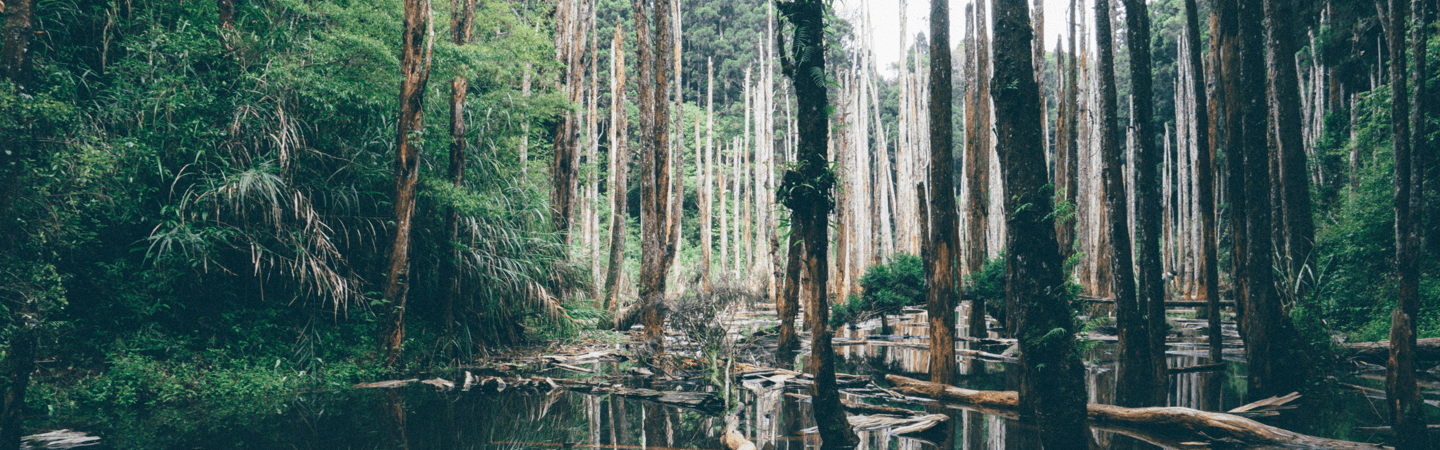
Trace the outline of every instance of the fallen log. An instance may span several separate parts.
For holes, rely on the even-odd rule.
[[[1376,450],[1381,449],[1380,445],[1328,439],[1301,434],[1265,425],[1250,419],[1230,414],[1209,412],[1177,407],[1130,408],[1110,405],[1088,404],[1087,408],[1091,425],[1129,435],[1164,447],[1177,448],[1193,448],[1195,442],[1239,442],[1251,446],[1298,446],[1322,449],[1361,449]],[[909,395],[925,396],[942,401],[977,406],[987,409],[1008,412],[1010,417],[1015,417],[1018,406],[1018,394],[1013,391],[978,391],[926,382],[895,375],[887,375],[886,379],[895,384],[894,390]]]
[[[52,431],[22,437],[21,448],[62,449],[68,449],[98,445],[101,438],[97,436],[90,436],[83,432],[79,432],[66,429]]]
[[[1264,417],[1278,415],[1280,409],[1293,409],[1298,406],[1289,404],[1300,397],[1299,392],[1293,392],[1285,396],[1273,396],[1269,398],[1254,402],[1232,409],[1227,412],[1229,414],[1252,418],[1257,417]]]
[[[352,388],[394,388],[403,387],[419,381],[419,379],[408,379],[404,380],[391,380],[367,383],[359,383],[352,385]]]
[[[1201,372],[1221,371],[1227,369],[1228,363],[1214,363],[1183,367],[1174,367],[1168,369],[1168,374],[1179,374]]]
[[[1373,433],[1379,435],[1394,435],[1394,431],[1391,426],[1378,426],[1376,427],[1355,427],[1351,430],[1358,432]],[[1426,427],[1428,432],[1433,433],[1440,432],[1440,424],[1431,424]]]
[[[1382,365],[1389,357],[1389,340],[1384,341],[1353,343],[1344,344],[1345,349],[1349,350],[1351,358],[1380,362]],[[1424,338],[1418,340],[1413,354],[1417,360],[1440,360],[1440,338]]]

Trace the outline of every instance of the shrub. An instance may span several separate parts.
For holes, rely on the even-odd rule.
[[[871,266],[860,280],[863,294],[859,296],[852,295],[845,303],[835,305],[831,320],[831,326],[861,321],[876,315],[895,313],[905,306],[923,303],[925,294],[925,276],[922,262],[920,258],[910,254],[900,253],[893,256],[888,264],[882,264]]]

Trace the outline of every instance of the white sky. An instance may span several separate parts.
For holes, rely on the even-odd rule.
[[[852,25],[859,27],[859,14],[868,8],[871,24],[872,47],[883,74],[888,77],[895,73],[888,67],[898,61],[901,55],[900,42],[900,0],[839,0],[836,7],[837,13],[851,21]],[[1045,9],[1045,49],[1052,49],[1058,36],[1068,36],[1065,29],[1070,0],[1043,0]],[[906,0],[906,32],[911,38],[923,30],[928,36],[930,3],[926,0]],[[965,6],[975,0],[950,0],[950,45],[952,49],[963,41],[965,34]],[[1093,16],[1093,2],[1086,0],[1079,0],[1077,4],[1084,14],[1085,20]],[[993,14],[992,7],[987,6],[987,12]],[[987,31],[990,25],[987,19]]]

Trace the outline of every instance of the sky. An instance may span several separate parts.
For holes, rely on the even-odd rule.
[[[900,29],[900,0],[836,0],[836,12],[858,26],[858,19],[861,12],[869,10],[872,29],[872,45],[883,76],[892,77],[895,72],[889,67],[900,59],[901,51],[899,39]],[[1046,22],[1044,31],[1047,50],[1054,47],[1057,37],[1067,36],[1064,26],[1067,17],[1070,0],[1044,0]],[[908,0],[906,7],[907,34],[912,37],[923,30],[928,36],[930,2],[926,0]],[[950,40],[952,49],[963,41],[965,30],[965,6],[973,0],[950,0]],[[1093,2],[1082,0],[1077,2],[1087,18],[1092,16]]]

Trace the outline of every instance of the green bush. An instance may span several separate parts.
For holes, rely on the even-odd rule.
[[[1005,255],[1002,251],[997,257],[987,260],[980,272],[967,275],[962,286],[962,299],[985,299],[986,313],[994,317],[1004,323],[1005,317],[1004,303],[1005,295]]]
[[[925,277],[923,263],[920,258],[910,254],[900,253],[893,256],[888,264],[882,264],[871,266],[860,280],[863,294],[859,296],[851,295],[845,303],[835,305],[831,318],[831,326],[861,321],[875,315],[896,313],[905,306],[923,304],[925,295]]]

